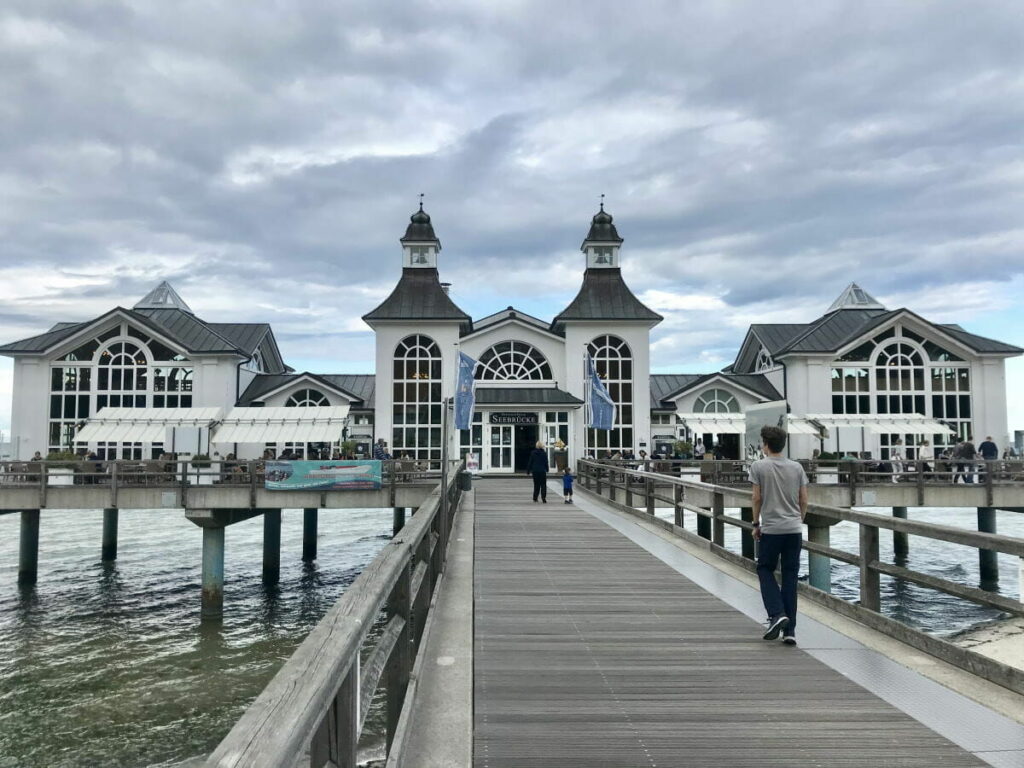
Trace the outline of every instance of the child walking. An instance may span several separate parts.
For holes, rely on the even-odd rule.
[[[566,505],[572,503],[573,493],[573,485],[574,477],[571,472],[570,468],[566,467],[563,476],[563,490]]]

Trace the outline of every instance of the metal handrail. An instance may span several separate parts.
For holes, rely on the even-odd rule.
[[[448,489],[437,487],[403,529],[364,570],[315,627],[206,761],[208,768],[279,768],[292,765],[308,751],[310,768],[329,765],[344,768],[355,768],[357,744],[374,691],[383,683],[387,694],[387,748],[392,745],[409,681],[413,660],[420,647],[431,596],[443,567],[452,520],[441,520],[441,493],[448,493],[452,512],[459,498],[458,471],[452,473]],[[365,666],[359,662],[370,631],[383,611],[387,623],[372,649],[367,649]]]

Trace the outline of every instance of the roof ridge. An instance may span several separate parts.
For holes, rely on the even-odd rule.
[[[235,343],[209,326],[211,325],[191,312],[186,312],[177,308],[165,307],[167,308],[142,308],[151,311],[177,311],[189,317],[197,322],[214,335],[230,346],[228,347],[241,354],[245,352]],[[135,308],[125,311],[137,316]],[[166,329],[160,329],[162,332],[167,333]],[[147,316],[141,315],[144,319]]]

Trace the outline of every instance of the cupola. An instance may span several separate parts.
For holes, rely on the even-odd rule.
[[[618,234],[611,215],[604,210],[603,203],[603,193],[601,197],[600,210],[593,217],[589,231],[580,248],[586,255],[586,269],[619,268],[619,249],[623,240]]]
[[[419,208],[411,217],[405,235],[400,240],[403,250],[403,268],[420,268],[437,269],[437,253],[441,248],[441,244],[434,231],[430,217],[423,209],[422,193]]]

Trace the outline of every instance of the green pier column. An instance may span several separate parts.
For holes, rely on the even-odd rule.
[[[824,555],[808,551],[809,576],[808,580],[810,585],[827,593],[831,593],[831,565],[830,558]],[[808,523],[808,541],[825,546],[830,546],[830,525],[813,525]]]
[[[18,578],[18,584],[28,585],[36,583],[37,577],[40,514],[40,510],[23,510],[21,514],[20,531],[20,544]]]
[[[751,532],[741,528],[741,553],[743,557],[748,559],[753,560],[755,556],[754,538]],[[751,507],[740,507],[741,520],[748,522],[753,522],[753,511]]]
[[[393,535],[397,535],[404,527],[406,522],[406,507],[393,507]]]
[[[893,531],[893,540],[894,554],[899,557],[906,556],[909,552],[909,535],[903,532],[897,531]],[[893,518],[908,519],[908,512],[907,507],[892,507]]]
[[[279,582],[280,569],[281,517],[281,509],[266,509],[263,514],[263,579],[265,583],[272,584]]]
[[[317,559],[318,509],[314,508],[304,508],[303,525],[303,531],[302,560],[306,562],[311,562]]]
[[[979,560],[980,580],[982,584],[995,582],[999,581],[998,558],[998,553],[992,550],[979,549]],[[992,533],[997,533],[996,511],[993,507],[979,507],[977,511],[978,527],[979,532]]]
[[[203,528],[202,581],[202,604],[201,615],[203,619],[220,619],[223,613],[224,562],[225,532],[225,526],[211,526]]]
[[[119,510],[115,508],[106,508],[103,512],[102,545],[102,551],[101,558],[103,562],[111,562],[117,559],[118,537]]]

